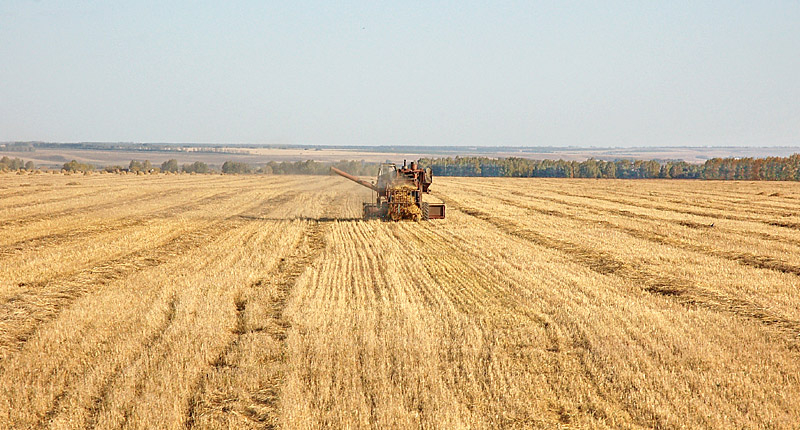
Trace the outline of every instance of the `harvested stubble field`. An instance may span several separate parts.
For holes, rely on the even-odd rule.
[[[359,221],[361,202],[370,197],[359,186],[335,177],[158,175],[146,176],[0,175],[0,428],[785,428],[798,428],[800,408],[800,186],[789,183],[487,179],[437,179],[432,189],[448,206],[448,219],[423,223]]]

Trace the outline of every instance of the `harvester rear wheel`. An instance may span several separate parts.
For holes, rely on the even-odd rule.
[[[422,202],[421,205],[422,216],[422,220],[429,220],[429,203],[426,202]]]
[[[402,219],[402,217],[398,210],[391,211],[390,209],[390,219],[393,221],[398,221]]]

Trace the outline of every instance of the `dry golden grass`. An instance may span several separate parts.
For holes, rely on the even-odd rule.
[[[800,185],[789,183],[488,179],[437,178],[434,195],[448,204],[447,220],[393,223],[358,220],[367,192],[352,183],[332,177],[133,175],[57,175],[0,175],[0,428],[798,428],[800,409]]]

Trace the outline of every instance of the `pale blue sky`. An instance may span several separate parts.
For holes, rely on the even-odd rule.
[[[329,2],[196,1],[53,1],[0,0],[0,140],[276,143],[382,145],[647,146],[682,145],[800,145],[800,1],[573,2]]]

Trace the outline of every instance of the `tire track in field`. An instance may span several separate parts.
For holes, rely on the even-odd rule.
[[[20,216],[6,220],[0,220],[0,227],[12,226],[17,227],[44,220],[49,220],[79,213],[90,211],[94,211],[116,207],[123,207],[132,204],[172,195],[186,191],[185,184],[172,182],[162,185],[167,188],[156,193],[149,191],[139,194],[118,196],[112,201],[106,201],[92,205],[68,208],[60,211],[50,213],[46,212],[33,215],[26,215]],[[102,194],[107,194],[126,189],[127,188],[117,188],[113,189],[104,189],[91,193],[91,195]],[[84,195],[68,196],[65,200],[87,197],[85,193]],[[229,186],[230,182],[224,182],[216,186]],[[153,186],[158,185],[158,183],[152,183],[148,186]],[[243,186],[247,184],[242,184],[238,186]],[[130,184],[132,187],[136,184]]]
[[[508,205],[540,214],[573,220],[585,223],[590,223],[621,232],[633,237],[662,245],[666,245],[692,252],[736,262],[742,265],[759,269],[771,270],[800,276],[800,266],[784,262],[773,257],[744,252],[727,251],[690,243],[664,235],[634,228],[626,227],[604,220],[599,220],[582,217],[557,210],[540,208],[524,204],[508,199],[498,198],[498,200]],[[676,221],[649,217],[622,210],[608,210],[593,208],[588,205],[584,206],[578,206],[588,210],[598,215],[604,215],[608,213],[648,221],[662,221],[693,228],[708,228],[708,226],[682,221]],[[797,245],[796,241],[787,240],[781,241],[793,245]]]
[[[87,413],[85,428],[95,428],[100,425],[100,414],[104,411],[103,405],[113,394],[113,388],[115,383],[132,369],[142,362],[150,351],[163,341],[176,316],[177,308],[180,301],[177,292],[173,291],[167,302],[163,320],[150,335],[146,336],[131,357],[125,358],[118,361],[110,375],[106,377],[95,394],[92,394],[96,387],[91,387],[92,392],[86,392],[85,388],[79,392],[75,386],[92,371],[92,366],[85,364],[81,372],[75,372],[71,378],[65,382],[60,392],[54,399],[46,415],[52,420],[61,419],[61,422],[71,422],[69,417],[62,417],[61,414],[70,412],[69,405],[80,401],[75,399],[75,395],[83,394],[91,398],[89,407],[85,409]],[[116,345],[119,338],[124,336],[124,332],[117,331],[109,337],[102,340],[105,345]],[[156,306],[166,298],[162,296],[156,296],[149,299],[146,307]],[[208,260],[203,262],[195,269],[199,271],[210,266],[214,260]],[[127,409],[123,415],[125,420],[133,409]],[[248,241],[254,236],[252,234],[242,240]],[[135,388],[141,391],[141,383]],[[108,351],[103,351],[108,355]]]
[[[472,315],[483,310],[488,302],[496,303],[495,290],[498,279],[492,277],[490,273],[485,270],[479,270],[474,267],[476,261],[464,256],[465,252],[457,247],[445,241],[440,237],[434,237],[424,229],[405,229],[401,233],[396,227],[391,231],[400,243],[407,241],[409,236],[415,240],[420,247],[426,251],[425,258],[421,259],[420,265],[432,280],[435,280],[435,286],[422,283],[416,283],[415,288],[429,304],[438,303],[443,299],[457,311],[466,315]],[[470,269],[469,277],[465,275],[465,267]]]
[[[420,290],[433,290],[446,301],[452,301],[456,306],[452,309],[445,306],[431,310],[442,315],[446,312],[457,312],[477,321],[493,321],[489,324],[481,324],[484,340],[486,362],[491,361],[492,350],[505,348],[497,340],[515,331],[519,323],[518,318],[508,319],[509,314],[529,320],[533,325],[544,327],[549,343],[547,351],[554,354],[564,352],[562,358],[548,363],[552,366],[549,378],[556,378],[551,384],[558,385],[558,376],[568,372],[582,377],[593,397],[603,408],[591,410],[603,420],[607,417],[606,411],[627,414],[624,398],[598,384],[599,377],[588,370],[587,363],[591,354],[586,330],[577,325],[571,326],[572,340],[566,344],[554,334],[554,321],[546,314],[538,313],[524,304],[530,299],[526,284],[515,277],[509,277],[501,270],[496,267],[492,258],[487,258],[479,246],[465,246],[464,238],[452,231],[422,228],[416,228],[413,224],[403,230],[402,241],[408,241],[410,237],[418,248],[426,251],[426,257],[419,263],[434,281],[429,287],[423,281],[414,286]],[[456,366],[461,360],[458,356],[464,352],[450,344],[443,352],[444,361]],[[571,418],[562,405],[554,403],[550,409],[562,423],[567,424]],[[486,388],[498,384],[487,375],[476,382],[486,390],[485,395],[490,398],[493,394]],[[528,416],[524,408],[514,409],[515,420],[522,416]],[[466,407],[473,404],[473,399],[466,397],[459,402]],[[642,428],[648,428],[647,423],[631,418]],[[454,392],[458,392],[459,387],[444,381]],[[501,421],[501,427],[511,425],[515,421]],[[485,415],[494,416],[496,412],[486,411]],[[470,380],[469,376],[462,374],[461,379]],[[456,272],[454,277],[446,272]]]
[[[89,238],[110,231],[117,231],[145,224],[152,220],[163,219],[191,211],[205,205],[220,201],[241,194],[237,191],[218,193],[196,201],[179,203],[165,207],[155,209],[156,214],[150,213],[128,216],[115,219],[111,222],[98,225],[92,225],[59,233],[54,233],[25,239],[6,245],[0,246],[0,259],[9,255],[26,252],[59,245],[68,241]]]
[[[152,200],[165,195],[173,195],[177,193],[190,192],[195,190],[192,188],[183,188],[176,186],[175,187],[162,191],[158,195],[148,194],[140,196],[137,201],[125,200],[128,197],[121,197],[116,200],[118,204],[109,203],[107,204],[101,204],[103,208],[108,206],[115,207],[123,207],[127,206],[131,203]],[[26,217],[21,217],[16,221],[20,221],[19,225],[24,225],[46,219],[51,219],[55,216],[59,217],[77,212],[82,212],[88,210],[93,210],[102,209],[101,207],[93,206],[76,208],[50,214],[41,214],[31,218],[29,221],[22,219]],[[10,247],[18,247],[23,241],[0,247],[0,257],[8,253]],[[180,205],[172,205],[165,209],[174,212],[174,208]],[[239,185],[239,187],[252,185],[249,181]],[[225,188],[231,188],[229,183],[222,182]],[[240,192],[240,190],[226,193],[232,195]],[[5,221],[0,221],[0,227],[5,227]],[[123,218],[127,220],[136,216],[127,216]],[[193,206],[195,203],[186,203]],[[157,210],[166,210],[163,208]]]
[[[613,198],[620,199],[613,202],[638,207],[641,200],[666,202],[686,206],[726,212],[744,210],[749,213],[756,213],[767,216],[787,216],[798,213],[799,207],[788,202],[776,202],[772,200],[750,201],[755,196],[750,194],[723,194],[705,193],[700,190],[690,190],[693,196],[705,196],[709,199],[699,199],[695,201],[686,200],[684,195],[674,193],[668,190],[662,190],[654,194],[631,194],[627,188],[623,194],[617,187],[601,187],[600,191],[609,194],[606,199]],[[492,195],[500,193],[510,193],[528,198],[541,196],[528,194],[493,184],[481,184],[482,188],[491,189],[495,191]],[[547,192],[586,199],[601,200],[595,196],[588,196],[584,194],[571,192],[567,189],[559,188],[558,191],[547,188]],[[774,206],[775,203],[785,203],[785,205]],[[748,204],[743,208],[742,203]]]
[[[5,206],[4,209],[10,209],[28,206],[35,206],[72,199],[79,199],[105,193],[114,193],[125,190],[127,187],[116,184],[107,186],[87,186],[83,187],[65,186],[62,184],[52,185],[34,190],[25,191],[24,190],[9,196],[0,196],[0,200],[8,198],[23,196],[27,198],[26,201]],[[46,193],[61,193],[56,196],[43,200],[36,199],[37,196]]]
[[[656,201],[666,204],[674,204],[711,210],[717,210],[725,212],[736,212],[744,209],[749,213],[756,213],[769,216],[782,215],[797,208],[787,206],[773,206],[774,201],[762,200],[752,200],[756,196],[737,194],[722,194],[704,191],[700,189],[694,189],[682,194],[666,189],[662,189],[639,194],[636,189],[627,189],[623,191],[614,187],[603,187],[602,192],[612,198],[652,201]],[[736,201],[749,197],[752,201],[747,201],[748,205],[745,209],[741,203]]]
[[[22,195],[33,196],[44,193],[60,189],[62,187],[57,187],[52,184],[46,185],[41,184],[37,185],[40,188],[32,189],[26,189],[8,192],[10,193],[0,194],[0,201],[4,199],[16,197]],[[27,187],[22,185],[24,184],[20,184],[20,187],[28,188]],[[11,189],[9,186],[3,189]]]
[[[165,342],[163,339],[172,322],[172,318],[168,318],[164,324],[154,334],[149,337],[151,340],[138,347],[133,358],[120,361],[109,376],[104,378],[104,382],[95,393],[95,386],[91,393],[87,393],[91,398],[90,403],[95,406],[86,409],[87,421],[90,425],[89,428],[102,426],[101,413],[108,411],[102,408],[109,396],[113,396],[116,384],[123,378],[130,374],[131,369],[135,369],[142,365],[143,360],[153,361],[151,365],[158,366],[167,359],[167,351],[151,356],[153,349],[163,347]],[[241,227],[249,223],[254,219],[261,219],[260,215],[274,211],[292,201],[298,193],[296,191],[284,192],[277,197],[270,198],[264,201],[272,204],[257,210],[247,211],[231,215],[228,219],[237,221],[237,226]],[[62,416],[58,413],[68,412],[68,404],[74,401],[74,385],[81,376],[76,376],[69,382],[65,386],[50,409],[56,411],[52,416],[62,420],[70,420],[69,416]],[[124,422],[134,413],[135,404],[126,404],[121,409],[120,415]],[[144,379],[136,378],[133,389],[137,392],[144,390]],[[256,234],[255,232],[240,240],[249,243]],[[219,231],[215,237],[231,230],[230,227]],[[86,368],[80,375],[84,375],[90,370]],[[106,341],[110,344],[114,344],[113,339]],[[212,263],[206,262],[204,267]]]
[[[516,301],[512,298],[521,290],[521,286],[511,287],[517,282],[510,280],[496,268],[494,262],[486,259],[472,249],[465,249],[462,242],[453,233],[424,228],[415,228],[413,224],[408,228],[404,228],[401,234],[394,233],[397,239],[404,242],[412,240],[419,249],[425,251],[424,258],[421,258],[419,264],[434,282],[431,286],[421,282],[414,285],[423,295],[437,297],[434,301],[441,308],[447,308],[442,304],[447,303],[463,315],[482,315],[488,313],[487,309],[494,307],[510,309],[526,313],[518,308]]]
[[[565,190],[558,190],[558,194],[579,199],[601,201],[644,209],[652,209],[665,212],[678,213],[716,219],[726,219],[738,221],[751,222],[786,228],[800,229],[800,222],[784,221],[773,219],[766,219],[725,213],[711,212],[721,210],[717,208],[698,205],[685,202],[681,203],[673,200],[667,200],[673,202],[698,208],[708,209],[710,211],[702,211],[644,202],[627,200],[621,197],[608,197],[576,193]],[[493,193],[480,193],[494,198],[499,194],[508,193],[526,198],[540,199],[573,206],[586,207],[593,207],[586,203],[569,202],[552,196],[532,195],[497,186],[483,185],[482,187],[497,191]],[[756,212],[768,218],[791,215],[787,213]],[[648,196],[635,196],[634,199],[643,199]],[[475,193],[476,189],[469,189],[470,192]]]
[[[599,214],[605,212],[636,219],[659,221],[697,229],[703,229],[711,227],[706,223],[702,223],[686,220],[678,220],[645,215],[636,213],[625,209],[617,209],[600,207],[585,203],[572,202],[554,197],[534,196],[513,192],[510,193],[534,199],[548,201],[564,205],[584,208]],[[755,232],[744,229],[742,230],[726,230],[734,234],[742,235],[794,245],[800,244],[797,240],[763,232]],[[752,222],[774,226],[782,226],[791,228],[800,224],[791,222],[777,220],[765,221],[740,221],[743,222]],[[627,206],[632,206],[638,208],[643,207],[628,203]],[[704,218],[709,218],[716,219],[715,216],[708,215]],[[766,212],[762,214],[769,216]]]
[[[634,200],[634,201],[629,200],[619,197],[610,197],[594,195],[588,195],[572,192],[565,190],[559,190],[558,194],[576,198],[602,201],[647,209],[651,209],[668,212],[692,215],[710,218],[752,222],[787,228],[800,229],[800,222],[773,220],[734,214],[716,212],[717,209],[694,205],[697,208],[709,209],[708,211],[686,208],[682,208],[666,205]],[[509,192],[506,188],[499,187],[484,186],[498,191]],[[510,191],[513,194],[529,197],[539,197],[537,196],[532,196],[516,191]],[[642,196],[638,197],[633,197],[643,199],[647,196]],[[775,218],[775,216],[765,215],[771,218]],[[475,192],[471,188],[470,192]],[[492,194],[493,197],[497,194]]]
[[[104,383],[99,392],[92,400],[86,425],[86,429],[95,429],[98,424],[98,419],[99,415],[102,411],[102,406],[107,400],[114,382],[123,374],[126,367],[121,361],[113,372],[111,377]],[[163,320],[154,333],[147,338],[140,349],[131,362],[136,362],[140,360],[145,352],[161,341],[167,330],[173,322],[176,314],[178,300],[177,296],[173,295],[168,304],[167,312],[165,314]],[[62,408],[57,398],[52,407],[45,416],[44,422],[50,422]],[[66,390],[62,394],[62,398],[70,391]]]
[[[97,418],[102,409],[102,401],[109,395],[114,382],[120,377],[149,350],[161,341],[165,333],[171,325],[175,316],[174,309],[178,304],[177,296],[173,295],[169,305],[170,310],[166,314],[166,319],[137,352],[134,360],[120,363],[110,378],[100,389],[100,394],[93,397],[91,403],[89,424],[98,425]],[[204,236],[204,240],[213,241],[217,237],[248,223],[241,215],[248,212],[259,213],[273,210],[275,206],[283,204],[290,200],[295,193],[285,192],[262,201],[258,204],[216,223],[199,229],[205,231],[214,231],[212,235]],[[54,398],[48,410],[39,421],[44,422],[51,422],[64,412],[69,410],[69,406],[74,400],[71,389],[75,384],[77,380],[86,375],[90,369],[88,365],[82,372],[66,382],[60,391]],[[265,203],[273,203],[265,208],[260,207]],[[5,369],[0,366],[0,377]],[[109,343],[114,345],[113,336]],[[114,337],[122,335],[118,332]],[[195,239],[185,241],[190,243]],[[175,257],[177,253],[169,255]],[[137,389],[141,388],[138,382]]]
[[[669,194],[664,196],[660,196],[658,200],[665,203],[670,203],[685,206],[696,206],[704,209],[717,210],[725,212],[736,212],[743,209],[742,204],[731,201],[705,200],[695,201],[683,199]],[[796,211],[796,208],[786,207],[763,206],[758,204],[758,202],[753,202],[747,206],[747,212],[767,216],[789,217],[793,215],[792,211]]]
[[[80,199],[106,193],[118,191],[120,189],[105,190],[107,189],[101,189],[78,194],[56,197],[44,200],[37,200],[33,202],[29,201],[3,206],[3,210],[8,210],[12,209],[33,207],[75,199]]]
[[[465,206],[445,197],[437,196],[457,210],[465,214],[488,222],[507,234],[524,239],[538,245],[560,251],[576,262],[598,273],[606,275],[615,275],[639,285],[644,290],[667,297],[672,297],[685,304],[701,306],[714,311],[725,312],[756,321],[770,327],[783,334],[793,349],[800,348],[800,322],[775,314],[768,309],[746,300],[703,288],[688,279],[654,273],[638,264],[619,260],[611,254],[584,247],[578,244],[545,236],[510,220],[494,216],[479,209]]]
[[[724,213],[695,210],[683,208],[677,208],[669,206],[642,202],[631,202],[624,199],[620,199],[596,196],[588,196],[563,192],[562,194],[574,197],[589,199],[593,199],[642,208],[652,209],[669,212],[686,214],[710,218],[734,220],[738,221],[755,222],[773,226],[794,229],[800,229],[800,222],[773,220],[767,220],[760,218]]]
[[[757,208],[750,204],[744,209],[741,204],[732,203],[726,204],[718,204],[707,202],[702,203],[687,201],[671,198],[658,198],[657,200],[668,205],[654,205],[654,208],[664,211],[674,211],[685,210],[681,207],[686,206],[713,211],[718,211],[722,212],[722,216],[717,215],[716,212],[702,212],[708,214],[703,216],[710,218],[717,218],[731,216],[728,219],[736,220],[736,217],[752,222],[765,223],[769,225],[774,225],[773,222],[779,222],[771,219],[777,218],[786,218],[797,214],[798,208]],[[650,208],[648,203],[636,201],[638,198],[645,199],[647,196],[635,197],[633,201],[627,200],[612,191],[608,193],[618,196],[615,203],[636,207],[643,207]],[[770,219],[766,219],[755,217],[748,217],[740,215],[732,215],[731,212],[740,212],[743,210],[750,214],[759,215]],[[577,194],[565,194],[574,197],[586,199],[591,199],[598,198]],[[678,208],[668,204],[673,203],[680,206]],[[786,225],[794,225],[790,221]]]
[[[162,321],[154,333],[147,337],[143,345],[143,348],[139,350],[134,360],[138,360],[147,349],[161,340],[168,328],[172,323],[175,317],[178,303],[177,297],[173,295],[168,304]],[[89,407],[90,415],[85,427],[92,429],[97,427],[97,417],[101,411],[103,403],[107,398],[115,378],[110,380],[101,387],[99,394],[92,399],[91,406]],[[65,411],[68,407],[65,403],[71,390],[65,388],[54,399],[50,408],[41,418],[39,422],[39,427],[45,427],[53,422],[60,412]],[[114,369],[114,375],[117,376],[123,372],[125,368],[121,363]]]
[[[131,197],[122,197],[114,200],[87,206],[74,207],[51,213],[42,213],[34,215],[28,215],[2,221],[1,228],[19,227],[46,220],[51,220],[82,213],[99,211],[101,210],[136,204],[147,201],[159,199],[173,194],[176,190],[164,190],[157,192],[147,192]]]
[[[215,359],[209,364],[212,374],[227,368],[237,367],[235,352],[247,335],[256,332],[265,332],[273,340],[282,345],[279,352],[262,357],[263,362],[267,362],[276,368],[273,380],[255,392],[249,393],[248,399],[228,399],[215,396],[210,385],[210,374],[202,375],[194,385],[194,394],[189,400],[184,422],[184,428],[191,429],[195,427],[199,417],[211,414],[237,414],[264,428],[271,429],[279,428],[279,408],[280,386],[282,382],[286,332],[290,326],[284,315],[286,302],[298,279],[312,262],[318,258],[325,246],[325,230],[329,222],[319,221],[312,221],[295,248],[286,256],[280,259],[278,263],[267,275],[253,283],[240,295],[235,298],[233,304],[236,310],[236,323],[232,332],[232,339]],[[275,292],[270,297],[268,321],[260,322],[259,326],[251,327],[245,317],[245,313],[253,298],[247,292],[265,287]]]
[[[540,214],[600,225],[607,228],[617,230],[634,237],[663,245],[667,245],[697,253],[736,262],[745,266],[761,269],[771,270],[800,276],[800,266],[787,263],[772,257],[743,252],[725,251],[689,243],[662,235],[641,230],[618,225],[608,221],[587,218],[554,209],[546,209],[524,204],[514,200],[496,197],[477,192],[481,195],[498,200],[507,205]],[[611,214],[646,221],[660,221],[692,228],[709,228],[708,225],[687,221],[674,220],[652,217],[624,210],[600,208],[588,204],[571,202],[551,197],[530,196],[511,191],[511,193],[534,199],[548,201],[564,205],[579,207],[598,215]],[[743,234],[764,239],[773,240],[792,245],[798,245],[797,241],[765,234],[752,234],[737,231],[736,234]]]
[[[196,246],[248,222],[238,215],[260,209],[265,204],[279,205],[291,198],[290,192],[267,199],[245,209],[238,213],[191,231],[183,233],[154,248],[142,249],[126,255],[102,262],[93,267],[81,270],[65,278],[60,278],[30,285],[28,289],[15,295],[0,306],[0,365],[12,353],[19,350],[36,331],[40,324],[53,318],[66,306],[81,296],[103,285],[149,267],[157,266]],[[0,366],[0,376],[4,372]]]
[[[498,198],[505,204],[532,212],[546,215],[569,219],[585,223],[590,223],[621,232],[633,237],[661,245],[666,245],[692,252],[736,262],[742,265],[759,269],[771,270],[800,276],[800,266],[784,262],[773,257],[744,252],[727,251],[690,243],[661,234],[615,224],[609,221],[586,218],[553,209],[544,209],[524,204],[508,199]],[[594,208],[587,205],[581,207],[601,216],[607,213],[648,221],[662,221],[693,228],[710,228],[706,225],[682,221],[676,221],[649,217],[622,210],[608,210]],[[792,245],[797,245],[796,241],[786,240],[785,242]]]
[[[777,196],[766,195],[763,191],[758,194],[746,194],[738,193],[705,191],[701,189],[693,189],[689,191],[696,201],[687,200],[686,194],[677,193],[670,189],[659,190],[657,195],[633,194],[621,194],[618,189],[612,188],[603,189],[611,194],[621,197],[630,197],[642,199],[657,197],[663,201],[691,206],[701,203],[701,207],[726,211],[742,209],[742,203],[746,203],[748,213],[753,209],[757,209],[757,213],[768,215],[779,215],[788,211],[795,211],[799,208],[792,202],[774,199]]]
[[[553,313],[539,313],[523,304],[530,301],[530,293],[525,291],[529,286],[515,277],[510,278],[496,268],[493,259],[487,257],[475,243],[473,247],[455,246],[464,243],[464,239],[450,232],[425,229],[419,232],[417,242],[427,250],[435,243],[446,249],[447,263],[452,264],[451,259],[460,260],[459,265],[469,269],[469,273],[460,272],[464,279],[472,279],[477,274],[487,279],[479,285],[485,294],[469,305],[465,314],[476,314],[476,309],[481,309],[480,320],[488,319],[496,322],[485,325],[492,328],[484,331],[484,344],[493,348],[503,348],[496,341],[509,330],[513,332],[519,323],[515,319],[510,324],[505,318],[509,313],[526,318],[544,329],[548,344],[545,350],[556,358],[547,361],[552,370],[547,375],[550,384],[555,387],[559,386],[563,374],[579,375],[593,398],[589,412],[602,420],[608,419],[610,414],[624,414],[635,424],[634,428],[650,428],[653,424],[630,415],[630,406],[624,397],[598,382],[604,378],[591,372],[589,363],[592,355],[587,331],[580,324],[557,322],[552,318]],[[570,424],[576,411],[572,405],[569,410],[561,403],[551,401],[550,410],[562,424]],[[463,294],[464,288],[447,288],[441,287],[442,291],[449,295]],[[566,340],[556,334],[557,325],[571,333],[570,339]],[[458,363],[458,359],[447,356],[449,362]],[[492,380],[486,380],[482,386],[491,386]],[[514,421],[505,421],[503,426],[511,426]],[[465,399],[464,405],[472,405],[471,399]],[[550,300],[537,298],[551,304]],[[439,259],[432,266],[446,259]],[[451,389],[458,391],[457,385]]]

